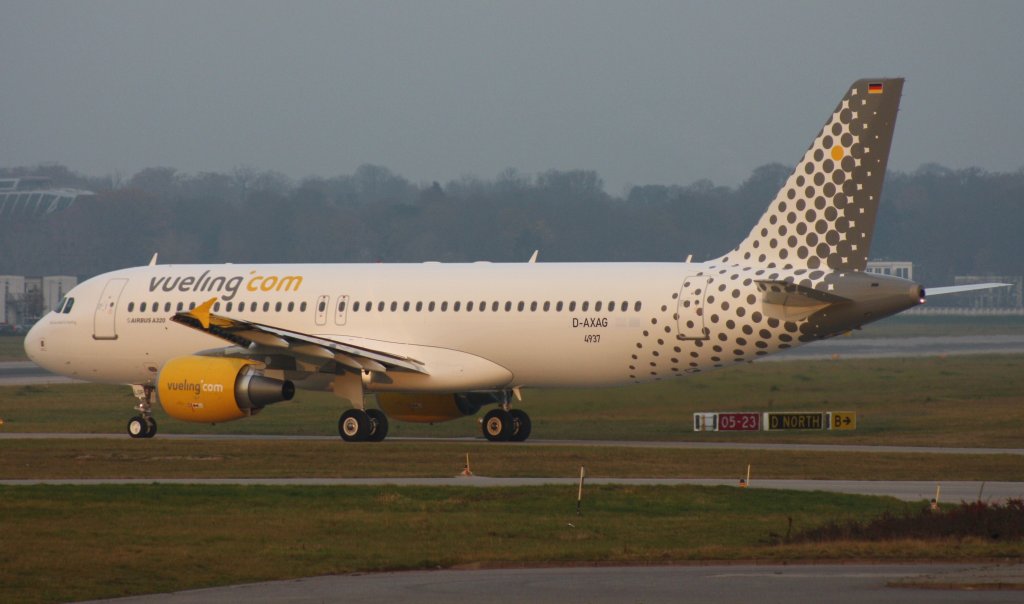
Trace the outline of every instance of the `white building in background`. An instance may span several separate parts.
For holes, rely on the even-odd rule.
[[[16,300],[23,296],[25,292],[25,278],[22,276],[0,275],[0,324],[8,324],[13,325],[17,323],[15,313]]]
[[[71,276],[53,276],[31,277],[8,275],[0,275],[0,325],[26,325],[56,308],[63,296],[78,283],[77,277]]]
[[[913,280],[913,263],[908,261],[868,261],[864,272],[899,277],[904,279]]]
[[[61,300],[78,282],[76,277],[66,276],[46,276],[42,277],[41,285],[43,301],[43,312],[44,314],[55,309]]]

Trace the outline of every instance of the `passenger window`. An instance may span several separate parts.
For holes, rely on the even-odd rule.
[[[422,311],[423,305],[422,301],[417,301],[415,308],[416,312],[420,312]]]
[[[134,302],[130,302],[127,307],[128,312],[130,313],[134,311]]]
[[[569,308],[567,309],[571,312],[574,312],[576,307],[576,303],[575,301],[571,301],[569,304]]]
[[[140,305],[139,310],[140,308],[140,312],[145,312],[147,307],[147,303],[146,302],[142,302]]]
[[[447,311],[448,306],[448,302],[446,301],[444,301],[441,303],[440,310],[443,312]]]
[[[471,302],[468,302],[466,308],[467,312],[471,312],[473,310],[474,306],[474,302],[473,301],[469,301]]]
[[[512,307],[512,305],[511,301],[506,301],[505,306],[505,310],[506,312],[510,312]]]
[[[292,300],[292,302],[289,302],[287,308],[288,312],[293,312],[294,310],[295,304]]]
[[[184,306],[183,302],[178,302],[176,308],[177,312],[181,312],[183,310],[183,306]]]
[[[551,305],[550,301],[545,301],[543,305],[543,310],[546,312],[550,310]]]
[[[461,306],[461,302],[460,301],[456,301],[453,305],[453,309],[454,313],[459,311]]]
[[[524,301],[520,301],[518,304],[518,311],[522,312],[523,311],[525,307],[525,303]]]
[[[282,308],[282,302],[277,302],[275,305],[275,312],[280,312]]]
[[[584,301],[581,305],[581,311],[585,312],[588,311],[589,307],[589,303],[588,301]]]
[[[326,309],[326,301],[322,300],[318,302],[318,312],[323,313]]]
[[[601,311],[602,307],[602,303],[601,301],[597,301],[595,305],[595,312],[597,312]]]
[[[151,308],[152,312],[154,312],[154,313],[159,311],[159,303],[157,302],[153,302]]]
[[[535,312],[537,310],[538,304],[536,301],[532,301],[530,307],[531,312]]]
[[[608,303],[608,311],[610,312],[614,312],[615,308],[616,305],[614,301]]]
[[[495,301],[492,304],[492,310],[493,312],[497,312],[499,309],[499,302]]]
[[[226,311],[230,312],[232,310],[233,304],[232,302],[228,302],[226,305]],[[169,302],[168,305],[169,307]]]
[[[220,302],[215,302],[213,306],[213,310],[216,312],[219,312],[221,304]],[[154,304],[154,308],[156,308],[156,304]]]
[[[436,302],[433,301],[429,302],[428,309],[429,312],[433,312],[435,309],[435,303]]]
[[[360,307],[360,303],[361,302],[358,301],[354,302],[353,309],[354,312],[358,312]]]
[[[195,308],[196,304],[195,302],[190,302],[189,306],[189,310],[193,310]]]
[[[305,312],[307,308],[307,304],[304,300],[300,305],[300,312]],[[254,302],[253,308],[255,311],[255,304]]]
[[[410,310],[411,304],[409,301],[405,301],[403,305],[403,311],[407,312]]]
[[[634,310],[638,313],[641,309],[641,302],[639,301],[637,301],[634,306]]]
[[[337,309],[339,313],[343,313],[345,310],[346,306],[346,302],[343,298],[339,303],[338,305],[338,309]]]
[[[385,303],[384,301],[380,301],[377,306],[378,313],[379,312],[383,312],[385,309]]]
[[[397,301],[393,301],[392,303],[391,301],[390,308],[391,312],[395,312],[396,311],[398,306]]]
[[[556,305],[556,310],[557,312],[561,312],[563,309],[563,303],[562,301],[558,301]]]

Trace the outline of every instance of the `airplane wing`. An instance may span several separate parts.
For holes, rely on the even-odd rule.
[[[333,361],[352,369],[381,372],[397,369],[428,374],[423,365],[415,359],[393,353],[350,344],[345,344],[328,339],[253,322],[212,314],[211,309],[217,298],[211,299],[191,310],[178,312],[171,317],[172,321],[220,338],[245,349],[259,349],[258,355],[265,355],[268,350],[295,357],[299,357],[308,362],[322,364]]]
[[[997,283],[984,283],[980,284],[975,284],[929,288],[924,289],[928,297],[939,295],[951,294],[977,290],[1011,286],[1013,284]]]

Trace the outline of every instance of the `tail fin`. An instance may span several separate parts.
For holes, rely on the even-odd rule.
[[[851,86],[766,212],[744,241],[718,261],[742,264],[752,262],[772,268],[801,268],[861,271],[866,265],[904,79],[859,79]]]

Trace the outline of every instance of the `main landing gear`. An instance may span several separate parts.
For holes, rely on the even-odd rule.
[[[157,424],[155,420],[152,416],[152,404],[154,389],[152,386],[146,386],[132,385],[134,396],[140,401],[134,408],[141,413],[130,419],[127,425],[127,432],[131,438],[151,438],[157,434]]]
[[[384,440],[388,431],[388,421],[386,415],[380,410],[372,408],[370,409],[351,409],[344,412],[339,419],[338,430],[342,439],[348,442],[379,442]]]
[[[518,442],[525,441],[531,433],[532,425],[529,415],[520,409],[509,409],[507,402],[499,407],[488,412],[484,417],[482,428],[483,434],[486,439],[493,442],[503,442],[507,441]]]

